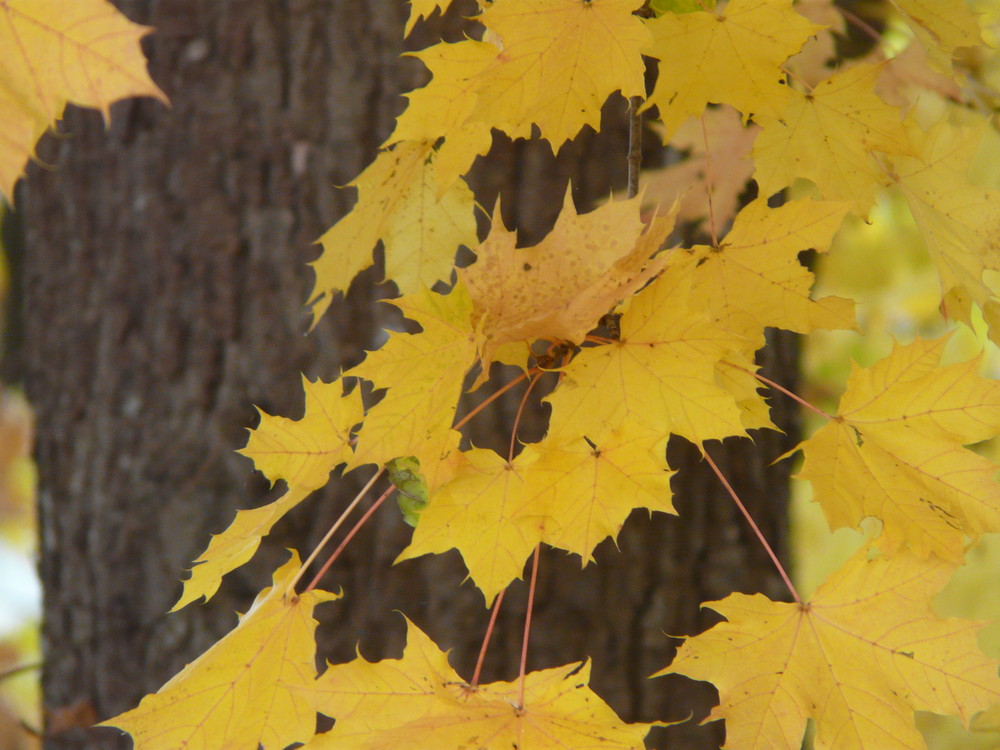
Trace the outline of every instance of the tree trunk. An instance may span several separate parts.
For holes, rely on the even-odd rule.
[[[181,573],[236,512],[273,497],[247,460],[235,454],[255,420],[253,406],[292,418],[301,414],[300,372],[330,380],[376,345],[382,311],[374,306],[373,272],[333,307],[315,331],[305,336],[313,241],[352,204],[350,191],[338,191],[370,162],[404,104],[398,94],[422,84],[425,75],[417,61],[399,58],[406,4],[369,0],[121,0],[129,18],[157,29],[146,45],[152,76],[172,99],[170,109],[148,99],[117,104],[107,131],[98,114],[73,109],[39,153],[52,170],[33,169],[20,195],[26,230],[24,351],[15,353],[38,416],[40,566],[45,595],[43,631],[46,749],[127,748],[131,743],[114,730],[84,727],[132,707],[230,629],[292,545],[306,553],[359,483],[351,474],[311,500],[280,525],[252,563],[229,576],[212,602],[167,614],[179,594]],[[627,720],[676,719],[706,713],[713,691],[680,678],[649,681],[645,677],[670,662],[674,645],[665,635],[698,632],[711,621],[698,605],[737,590],[783,595],[768,559],[695,451],[678,441],[670,449],[679,517],[632,518],[619,537],[620,552],[607,542],[597,551],[598,564],[580,571],[578,560],[551,550],[543,554],[529,668],[536,669],[594,657],[594,688]],[[332,660],[352,658],[357,642],[368,659],[400,653],[404,629],[398,608],[453,652],[453,664],[469,676],[488,616],[456,553],[391,566],[409,531],[390,510],[361,534],[328,577],[328,588],[344,587],[346,600],[321,610],[321,647]],[[490,207],[498,192],[525,240],[538,240],[555,217],[569,176],[581,207],[623,186],[626,152],[623,102],[612,103],[601,136],[583,138],[553,158],[546,144],[501,143],[473,180],[479,202]],[[767,466],[795,437],[790,414],[777,417],[787,436],[770,434],[712,449],[770,539],[780,548],[784,533],[785,469]],[[510,679],[516,672],[526,587],[516,585],[505,602],[484,677]],[[689,724],[660,735],[656,747],[715,748],[721,734]],[[514,400],[477,424],[477,440],[508,439]],[[407,46],[423,47],[442,26],[454,40],[470,7],[459,2],[446,19]],[[770,349],[772,375],[787,382],[795,367],[794,345]]]

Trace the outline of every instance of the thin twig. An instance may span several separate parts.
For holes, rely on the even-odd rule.
[[[519,424],[527,400],[535,384],[540,380],[541,374],[537,374],[531,378],[519,405],[516,414],[512,429],[511,440],[510,440],[508,461],[513,461],[514,455],[514,450],[516,443],[516,437]]]
[[[644,99],[639,96],[631,96],[629,100],[629,141],[627,162],[628,168],[627,177],[628,181],[627,190],[627,198],[633,198],[638,194],[639,184],[639,176],[642,160],[642,117],[639,111]]]
[[[771,559],[796,602],[802,604],[801,599],[784,568],[754,520],[728,481],[719,469],[707,451],[703,448],[702,452],[706,460],[748,522]]]

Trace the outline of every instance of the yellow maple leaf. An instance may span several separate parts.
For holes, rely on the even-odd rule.
[[[726,719],[726,747],[742,750],[800,750],[807,717],[816,722],[815,750],[916,750],[927,746],[914,724],[914,710],[957,715],[967,725],[972,715],[1000,699],[997,663],[979,652],[975,635],[985,623],[934,616],[929,603],[954,571],[954,565],[933,557],[923,560],[905,552],[888,559],[863,547],[804,604],[774,602],[761,595],[734,594],[721,601],[705,604],[729,620],[685,641],[670,667],[655,675],[674,673],[712,682],[719,688],[720,702],[708,719]]]
[[[350,444],[352,428],[363,420],[363,407],[359,388],[344,395],[342,379],[327,384],[319,380],[312,382],[303,375],[303,387],[305,394],[305,415],[300,421],[260,412],[260,425],[251,431],[247,445],[238,452],[252,459],[257,469],[263,473],[273,485],[279,479],[285,480],[290,488],[316,489],[326,484],[331,471],[338,465],[349,461],[353,454]]]
[[[589,687],[590,663],[568,665],[527,674],[522,706],[518,705],[520,690],[518,682],[499,682],[471,687],[448,664],[446,654],[408,620],[408,636],[403,658],[370,663],[360,658],[347,664],[332,665],[317,679],[310,697],[318,711],[337,719],[332,731],[316,736],[303,750],[373,750],[390,747],[400,750],[473,747],[479,750],[553,750],[641,750],[651,724],[625,724]]]
[[[299,595],[286,591],[300,565],[297,553],[293,552],[291,559],[274,573],[272,586],[260,592],[249,611],[241,617],[236,627],[153,694],[146,696],[136,708],[110,719],[102,724],[121,728],[132,735],[136,750],[239,750],[261,746],[266,750],[282,750],[290,744],[309,741],[315,731],[315,713],[303,692],[316,677],[313,608],[318,604],[339,598],[338,594],[315,590]]]
[[[516,233],[504,229],[498,205],[489,236],[476,248],[477,262],[459,272],[473,300],[472,323],[483,336],[481,355],[485,373],[496,349],[513,342],[531,343],[539,339],[581,342],[602,316],[645,284],[665,266],[665,256],[651,259],[673,228],[673,213],[657,218],[647,227],[640,219],[641,198],[609,202],[587,214],[577,215],[568,187],[562,210],[552,230],[537,246],[516,249]]]
[[[938,71],[953,74],[951,62],[955,51],[961,47],[976,47],[983,44],[981,29],[974,13],[965,0],[891,0],[893,4],[925,48],[931,65]]]
[[[451,428],[465,375],[476,360],[477,342],[470,321],[472,306],[468,293],[460,282],[446,296],[425,290],[390,302],[424,329],[420,334],[393,332],[382,349],[366,354],[366,359],[346,374],[372,380],[376,389],[388,388],[384,398],[370,409],[358,434],[356,451],[350,467],[370,463],[382,465],[396,458],[413,456],[419,460],[421,472],[431,491],[440,485],[450,470],[448,458],[457,447],[459,435]]]
[[[404,37],[408,36],[417,22],[422,18],[426,18],[431,16],[435,10],[440,10],[441,14],[445,13],[453,0],[410,0],[410,13],[404,31]]]
[[[667,13],[647,23],[655,39],[648,55],[659,60],[657,81],[648,103],[657,107],[668,139],[688,117],[700,114],[708,102],[729,104],[759,122],[774,120],[784,110],[789,94],[780,65],[799,50],[807,39],[822,27],[813,24],[792,10],[792,0],[731,0],[715,12],[700,11],[682,14]]]
[[[986,125],[979,127],[962,127],[941,122],[923,134],[915,126],[911,130],[919,155],[915,157],[897,156],[892,159],[890,174],[903,193],[916,223],[928,245],[941,279],[943,301],[947,314],[971,325],[971,306],[974,302],[985,310],[997,304],[997,292],[984,281],[984,270],[1000,271],[1000,191],[970,183],[968,172],[983,136]],[[1000,342],[1000,327],[990,326],[990,336]]]
[[[14,184],[22,173],[39,137],[60,118],[67,103],[99,109],[108,122],[110,105],[117,100],[134,96],[150,96],[166,102],[166,97],[149,77],[138,41],[151,30],[132,23],[107,0],[0,0],[0,116],[0,194],[12,198]]]
[[[477,100],[478,75],[495,62],[499,49],[492,43],[467,39],[456,43],[441,43],[410,54],[424,63],[433,77],[427,85],[405,95],[408,100],[407,107],[397,119],[396,127],[385,143],[390,145],[406,141],[421,141],[434,142],[443,136],[443,142],[438,145],[434,171],[437,194],[441,195],[453,185],[459,176],[467,172],[477,155],[485,155],[492,146],[492,124],[472,119]]]
[[[874,201],[877,188],[887,183],[887,177],[872,151],[880,151],[890,154],[912,154],[913,150],[898,109],[882,101],[872,90],[881,66],[860,63],[835,74],[807,94],[792,91],[792,99],[779,118],[765,122],[753,150],[760,195],[769,196],[790,185],[799,177],[813,180],[826,200],[849,201],[859,215],[866,216]]]
[[[410,293],[449,277],[456,252],[460,245],[474,246],[477,241],[473,194],[464,181],[457,180],[439,195],[435,171],[436,154],[432,141],[408,141],[384,151],[350,184],[358,187],[358,200],[353,209],[319,239],[324,251],[312,265],[317,276],[312,296],[313,324],[326,312],[335,292],[346,292],[353,278],[372,263],[372,252],[379,239],[384,244],[386,276],[397,284],[402,293]]]
[[[796,200],[774,209],[769,208],[765,198],[758,198],[744,207],[737,216],[732,228],[718,247],[702,246],[674,251],[670,263],[684,266],[692,276],[692,296],[700,301],[714,322],[740,334],[752,342],[751,352],[764,345],[764,329],[769,326],[806,333],[818,328],[852,328],[854,324],[854,301],[832,296],[814,300],[809,297],[814,275],[799,262],[798,254],[806,250],[826,251],[849,206],[845,203]]]
[[[716,382],[715,365],[730,353],[744,350],[747,339],[710,322],[701,308],[701,301],[690,298],[690,279],[676,268],[670,268],[631,299],[620,320],[621,339],[606,345],[583,349],[563,370],[564,377],[547,400],[553,408],[549,434],[553,439],[570,439],[589,433],[595,423],[614,429],[631,422],[663,435],[677,433],[694,442],[745,434],[735,397]]]
[[[182,595],[170,611],[176,611],[201,598],[207,601],[216,593],[224,576],[251,559],[259,546],[261,539],[269,533],[274,524],[309,495],[313,490],[301,487],[293,487],[277,500],[262,507],[238,511],[231,525],[224,532],[212,536],[206,549],[196,560],[188,578],[184,579]]]
[[[1000,382],[981,378],[976,374],[980,358],[939,368],[942,352],[948,337],[933,340],[918,340],[906,346],[895,346],[891,355],[865,371],[855,365],[835,418],[800,445],[805,458],[800,476],[809,479],[831,527],[857,526],[864,517],[873,516],[882,520],[884,528],[880,543],[888,549],[905,543],[918,555],[936,554],[957,562],[963,558],[964,535],[974,538],[985,532],[1000,531],[1000,485],[993,479],[998,466],[961,446],[990,438],[1000,432]]]
[[[547,440],[526,446],[522,455],[526,456],[525,503],[518,515],[526,520],[536,519],[543,529],[541,539],[545,543],[580,555],[583,567],[592,560],[593,549],[608,536],[615,539],[629,513],[635,508],[676,514],[671,499],[670,478],[674,473],[665,462],[666,438],[655,432],[637,427],[606,430],[598,427],[587,436],[562,444]]]
[[[506,0],[488,6],[477,20],[500,39],[501,49],[494,64],[479,74],[475,119],[492,124],[516,138],[526,133],[524,129],[534,123],[555,151],[585,125],[600,130],[600,109],[606,99],[617,90],[627,97],[645,95],[645,66],[640,55],[652,42],[647,28],[633,13],[642,5],[642,0]]]
[[[541,539],[541,520],[522,512],[526,499],[524,492],[524,467],[531,457],[523,454],[510,462],[491,450],[474,448],[462,454],[463,460],[449,481],[432,494],[429,505],[422,511],[410,545],[396,558],[398,562],[431,553],[442,553],[455,547],[461,553],[471,578],[484,595],[487,606],[491,605],[496,595],[510,583],[521,576],[526,560]]]

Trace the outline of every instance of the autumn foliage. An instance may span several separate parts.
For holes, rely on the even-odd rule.
[[[401,293],[392,302],[420,332],[390,332],[384,345],[333,383],[303,381],[306,409],[300,421],[263,413],[242,453],[286,493],[271,505],[241,512],[195,561],[176,609],[213,596],[226,574],[247,561],[280,517],[344,471],[392,479],[374,509],[398,486],[415,531],[399,560],[458,549],[487,606],[495,605],[543,543],[591,561],[595,545],[617,533],[633,508],[674,514],[664,444],[674,434],[699,445],[711,463],[711,441],[772,427],[767,398],[798,398],[757,375],[754,359],[768,326],[803,333],[856,326],[853,301],[812,294],[813,275],[799,259],[806,249],[826,253],[847,215],[864,218],[889,190],[904,198],[939,271],[942,316],[968,326],[981,316],[994,342],[1000,342],[1000,192],[969,177],[977,154],[992,133],[988,110],[963,87],[986,54],[987,19],[961,0],[891,0],[905,52],[875,52],[831,69],[834,34],[856,19],[823,0],[655,0],[497,0],[480,3],[476,35],[415,53],[431,74],[427,85],[415,91],[376,158],[355,180],[355,208],[322,236],[311,309],[316,321],[383,246],[386,273]],[[967,447],[1000,434],[1000,384],[978,374],[979,359],[941,366],[946,337],[897,344],[885,359],[852,372],[835,414],[820,413],[826,423],[795,449],[832,530],[877,518],[882,530],[804,602],[789,582],[793,603],[740,594],[707,604],[726,620],[685,642],[664,671],[715,683],[721,699],[710,718],[726,720],[727,749],[799,748],[810,718],[817,748],[885,750],[923,747],[914,711],[956,715],[967,725],[1000,701],[997,665],[976,646],[980,622],[937,617],[930,603],[982,534],[1000,531],[1000,493],[994,464]],[[314,667],[315,605],[352,598],[297,585],[305,569],[294,552],[233,631],[134,709],[106,722],[132,734],[137,748],[381,748],[640,748],[650,725],[624,724],[588,686],[588,662],[523,675],[515,682],[484,684],[452,670],[443,652],[411,623],[403,658]],[[552,231],[534,247],[520,247],[495,210],[485,237],[476,236],[476,201],[463,177],[500,131],[512,138],[542,137],[556,150],[586,127],[599,128],[602,105],[619,93],[656,116],[663,140],[688,151],[690,160],[648,179],[646,191],[579,214],[568,194]],[[93,24],[54,25],[41,0],[0,0],[0,47],[23,44],[24,58],[0,61],[0,124],[18,137],[0,141],[0,187],[7,196],[35,140],[69,100],[101,108],[122,95],[162,95],[148,82],[135,42],[141,34],[100,0],[81,3]],[[480,387],[496,362],[521,368],[514,385],[555,377],[547,435],[504,454],[467,445],[461,428],[476,415],[457,413],[460,394]],[[39,61],[46,23],[50,42],[78,52],[61,86]],[[710,244],[668,248],[677,218],[701,223]],[[449,5],[451,0],[412,0],[408,29]],[[740,207],[735,196],[751,176],[761,196]],[[473,249],[476,262],[455,271],[458,247]],[[332,730],[315,736],[316,713],[336,719]],[[385,395],[363,403],[359,380]],[[649,61],[659,69],[651,92],[644,82]]]

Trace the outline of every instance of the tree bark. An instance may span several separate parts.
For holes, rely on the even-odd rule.
[[[251,564],[230,575],[210,603],[167,614],[179,594],[181,573],[240,508],[254,507],[273,496],[247,460],[235,454],[255,420],[253,405],[284,416],[301,416],[300,372],[330,380],[376,345],[382,318],[376,272],[367,273],[308,336],[306,309],[315,239],[352,205],[351,191],[338,191],[370,162],[404,103],[398,94],[422,84],[425,75],[417,61],[400,58],[405,4],[368,0],[123,0],[118,4],[131,19],[157,29],[146,45],[152,76],[172,99],[170,109],[148,99],[117,104],[107,131],[98,114],[73,109],[39,153],[48,170],[32,169],[19,197],[26,227],[24,351],[15,353],[38,417],[40,568],[45,594],[43,631],[46,749],[130,748],[118,731],[83,726],[130,709],[230,629],[292,545],[306,553],[360,482],[352,475],[335,481],[280,525]],[[783,595],[771,564],[724,492],[691,447],[674,440],[669,451],[680,518],[633,516],[615,545],[602,544],[593,567],[552,549],[543,553],[529,667],[536,669],[594,657],[593,687],[627,720],[701,718],[711,703],[712,690],[683,679],[646,680],[672,657],[674,635],[701,631],[712,619],[698,604],[738,590]],[[404,630],[398,608],[453,652],[453,664],[469,677],[488,616],[456,553],[391,566],[409,531],[390,510],[357,537],[325,587],[344,586],[345,600],[319,610],[321,648],[333,660],[352,659],[357,642],[368,659],[399,654]],[[627,145],[624,101],[610,103],[601,136],[585,136],[553,158],[547,145],[501,142],[472,178],[479,201],[488,208],[501,193],[508,223],[534,242],[551,226],[569,177],[581,208],[624,185]],[[795,437],[793,415],[782,412],[776,419],[786,432],[710,448],[780,553],[784,536],[786,471],[769,465]],[[518,585],[507,595],[483,679],[516,675],[526,587]],[[655,747],[718,747],[720,732],[690,724],[660,734]],[[477,445],[508,438],[517,396],[475,425]],[[404,48],[420,48],[441,30],[455,40],[470,8],[460,3]],[[795,377],[795,346],[783,337],[769,352],[771,377]],[[542,414],[521,435],[542,434]]]

